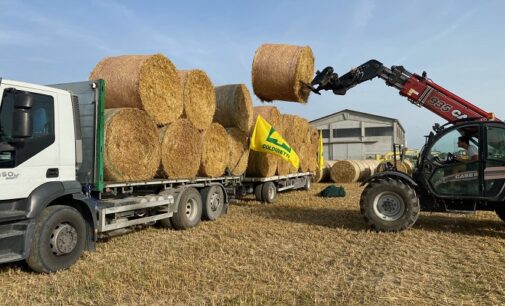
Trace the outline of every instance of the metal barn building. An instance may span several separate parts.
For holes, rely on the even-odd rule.
[[[383,154],[393,149],[393,143],[405,145],[405,130],[397,119],[385,117],[346,109],[341,111],[310,121],[311,125],[322,131],[324,152],[324,159],[330,160],[365,159],[374,158],[376,154]]]

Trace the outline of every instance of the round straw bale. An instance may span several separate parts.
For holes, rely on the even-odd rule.
[[[142,110],[131,108],[119,108],[113,109],[105,110],[105,124],[104,177],[106,181],[139,181],[151,179],[155,175],[160,163],[160,147],[157,127],[154,121]]]
[[[203,146],[202,157],[198,175],[205,177],[217,177],[223,175],[229,160],[229,146],[228,135],[225,129],[219,123],[212,123],[208,129],[203,131],[202,137],[203,141]]]
[[[229,146],[230,150],[228,163],[227,168],[230,174],[239,176],[243,174],[247,169],[249,154],[249,147],[248,134],[242,131],[238,128],[228,128],[227,131],[229,138]]]
[[[278,161],[281,158],[273,154],[266,153],[254,151],[250,151],[247,170],[246,171],[247,176],[254,177],[267,177],[276,175]]]
[[[129,55],[114,57],[108,57],[99,62],[91,73],[90,79],[104,79],[107,87],[106,100],[106,108],[119,108],[128,107],[142,109],[146,111],[155,121],[159,125],[169,124],[179,118],[183,111],[182,90],[179,77],[175,67],[168,58],[160,54],[154,55]]]
[[[324,164],[323,168],[321,169],[318,168],[315,172],[314,178],[314,182],[326,182],[331,180],[331,176],[330,174],[331,168],[336,161],[325,161]]]
[[[411,160],[406,159],[402,161],[405,166],[407,171],[406,172],[407,174],[412,175],[414,169],[414,165]]]
[[[215,87],[216,99],[216,109],[213,121],[218,123],[227,128],[236,127],[248,134],[253,124],[253,109],[251,97],[246,85],[242,84],[234,84],[232,85],[227,85]]]
[[[393,163],[392,159],[391,161],[382,161],[379,165],[377,169],[377,172],[382,172],[386,171],[389,165],[393,165]],[[397,171],[401,172],[406,173],[408,174],[408,170],[404,163],[402,161],[398,160],[394,162],[396,165],[396,167]]]
[[[300,172],[308,172],[309,170],[310,148],[306,145],[304,144],[299,147],[299,149],[298,154],[300,162],[300,164],[299,168]]]
[[[282,120],[281,114],[280,113],[276,107],[272,106],[257,106],[253,108],[253,124],[252,128],[253,128],[255,123],[256,123],[257,117],[259,115],[269,123],[275,129],[279,132],[283,129]],[[253,129],[251,129],[251,134],[252,132]]]
[[[298,46],[278,44],[264,44],[257,49],[253,60],[252,77],[253,91],[260,100],[265,101],[280,100],[306,103],[309,95],[310,90],[299,82],[311,83],[314,73],[314,57],[311,48],[307,46],[304,47]]]
[[[370,169],[366,167],[362,161],[358,160],[346,160],[342,161],[339,161],[334,164],[331,169],[331,178],[334,182],[339,183],[348,183],[357,182],[361,180],[366,179],[370,174]]]
[[[187,119],[179,119],[169,125],[160,129],[161,155],[162,176],[173,178],[192,178],[196,176],[199,169],[202,153],[202,138],[200,133],[196,127]]]
[[[179,70],[178,72],[183,90],[183,113],[182,117],[189,119],[196,128],[202,130],[207,129],[212,122],[216,108],[216,97],[212,83],[207,75],[204,71],[195,69],[196,70]]]

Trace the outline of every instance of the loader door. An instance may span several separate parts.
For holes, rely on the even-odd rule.
[[[429,174],[428,181],[432,189],[437,195],[444,196],[469,196],[473,197],[482,195],[482,191],[480,187],[479,164],[479,160],[474,160],[469,156],[468,152],[480,152],[479,145],[479,124],[474,125],[465,125],[464,127],[450,130],[438,139],[429,150],[426,163],[432,171]],[[465,136],[469,138],[469,145],[474,147],[471,150],[461,147],[460,136]]]

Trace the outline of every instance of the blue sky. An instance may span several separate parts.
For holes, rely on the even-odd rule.
[[[344,1],[160,1],[0,1],[0,76],[4,78],[44,84],[85,80],[96,63],[103,57],[126,54],[141,54],[164,53],[180,69],[204,69],[215,85],[245,82],[251,90],[251,65],[255,50],[263,43],[281,43],[310,46],[315,54],[317,70],[332,65],[340,75],[374,57],[386,66],[403,65],[407,70],[420,74],[424,69],[433,81],[484,109],[505,118],[505,109],[502,100],[505,94],[505,1],[427,0],[422,1],[368,0]],[[346,96],[336,96],[329,92],[319,96],[312,95],[306,105],[287,102],[273,103],[284,113],[298,114],[310,120],[347,108],[399,119],[406,130],[409,147],[420,147],[433,123],[444,121],[430,112],[412,105],[394,89],[386,86],[382,80],[376,79],[353,88]],[[254,105],[262,104],[254,97]]]

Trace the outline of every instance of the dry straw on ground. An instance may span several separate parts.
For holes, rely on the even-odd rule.
[[[213,86],[211,81],[205,72],[201,70],[193,69],[195,70],[179,70],[178,72],[183,90],[183,101],[184,109],[182,117],[190,120],[195,127],[201,130],[207,129],[212,122],[216,108],[216,97]]]
[[[401,233],[378,233],[370,231],[359,211],[359,200],[362,189],[358,184],[342,184],[346,191],[346,198],[322,198],[317,194],[329,184],[314,184],[309,192],[293,191],[280,193],[274,205],[261,205],[251,195],[229,206],[228,214],[213,222],[204,222],[185,232],[152,227],[98,242],[96,251],[87,253],[70,269],[50,275],[32,273],[22,264],[0,265],[0,305],[336,305],[431,305],[440,303],[446,305],[505,305],[505,224],[492,212],[480,212],[470,215],[456,214],[422,213],[413,228]]]
[[[202,157],[198,175],[204,177],[218,177],[224,174],[229,158],[229,144],[228,135],[225,129],[218,123],[212,123],[209,128],[202,132],[203,145],[202,150]]]
[[[160,147],[157,127],[154,121],[142,110],[131,108],[118,108],[105,111],[105,138],[104,161],[104,178],[108,181],[139,181],[151,179],[155,175],[160,163]]]
[[[230,147],[229,159],[227,167],[228,171],[231,175],[236,175],[240,176],[246,171],[248,163],[249,153],[250,152],[249,147],[248,134],[244,132],[237,128],[228,128],[227,131],[229,138],[229,149]]]
[[[168,126],[160,129],[161,151],[161,165],[163,177],[176,178],[191,178],[196,176],[198,172],[201,160],[202,152],[202,138],[200,133],[196,127],[187,119],[179,119]]]
[[[309,95],[310,90],[301,84],[300,81],[310,83],[314,74],[314,59],[312,51],[310,47],[276,44],[264,44],[257,49],[253,60],[252,75],[253,90],[257,97],[264,101],[280,100],[306,103]]]
[[[178,75],[175,66],[164,56],[160,54],[154,55],[129,55],[105,58],[96,65],[90,76],[90,79],[104,79],[106,84],[106,108],[122,108],[127,107],[143,109],[160,125],[168,124],[179,118],[183,111],[182,96],[182,89]]]
[[[215,87],[216,99],[216,110],[213,121],[222,125],[223,127],[228,128],[236,127],[248,134],[253,124],[253,109],[251,97],[246,85],[242,84],[233,84],[231,85],[227,85]]]

